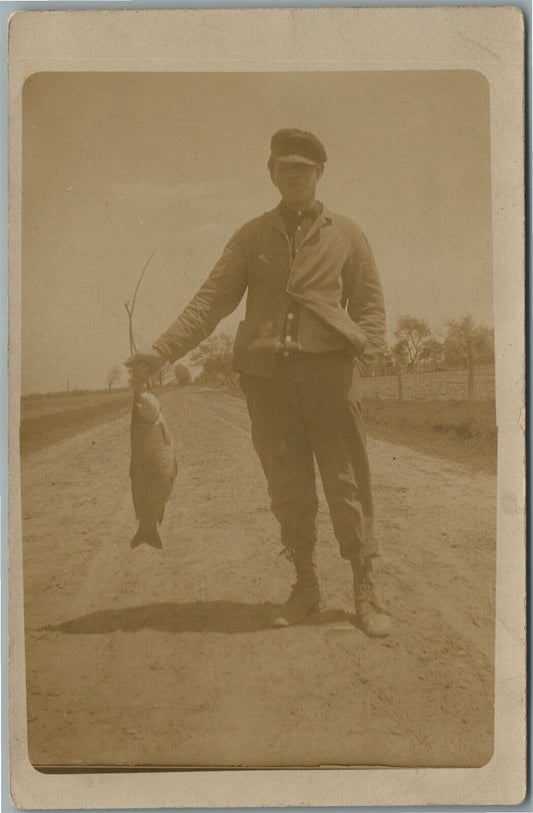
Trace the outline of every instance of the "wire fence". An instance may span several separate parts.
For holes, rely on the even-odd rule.
[[[456,370],[402,372],[401,384],[403,400],[452,400],[457,401],[468,400],[468,373],[466,369]],[[364,397],[388,400],[398,400],[399,396],[398,378],[393,370],[387,375],[370,374],[362,379]],[[475,366],[472,399],[479,401],[492,401],[495,397],[495,378],[494,365]]]

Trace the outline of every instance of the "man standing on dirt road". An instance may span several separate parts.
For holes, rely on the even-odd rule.
[[[168,362],[175,362],[203,341],[238,305],[247,289],[246,314],[234,342],[234,367],[239,373],[250,416],[253,442],[266,476],[273,512],[280,524],[282,543],[296,569],[296,582],[286,603],[273,620],[275,627],[296,624],[319,607],[320,593],[315,564],[317,499],[314,464],[316,458],[341,556],[350,562],[353,571],[354,601],[361,628],[370,636],[387,636],[392,625],[378,594],[375,567],[379,547],[373,533],[374,517],[369,463],[361,409],[360,369],[384,343],[385,325],[383,296],[372,252],[363,233],[353,222],[328,210],[314,196],[328,156],[322,143],[313,134],[292,128],[276,132],[271,140],[271,153],[268,163],[271,178],[282,197],[278,207],[246,223],[232,237],[210,275],[170,328],[147,351],[134,353],[126,362],[143,381]]]

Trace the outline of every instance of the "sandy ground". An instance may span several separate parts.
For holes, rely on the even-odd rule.
[[[492,754],[496,479],[397,445],[370,440],[378,518],[377,530],[383,546],[383,590],[395,623],[390,639],[369,640],[355,624],[349,566],[340,559],[322,496],[319,520],[318,568],[324,595],[324,610],[297,627],[279,630],[268,627],[272,611],[288,596],[293,576],[290,564],[279,554],[278,529],[270,513],[263,476],[251,445],[245,403],[221,393],[191,389],[166,392],[160,399],[178,451],[179,473],[162,528],[163,551],[129,546],[135,527],[129,484],[129,418],[119,418],[24,456],[22,465],[29,759],[37,766],[233,766],[315,766],[323,764],[421,766],[475,766],[485,764]]]

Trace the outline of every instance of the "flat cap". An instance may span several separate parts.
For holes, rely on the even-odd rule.
[[[271,154],[269,162],[269,167],[274,160],[278,160],[286,162],[303,163],[310,165],[322,164],[327,161],[327,157],[325,149],[323,145],[317,137],[310,133],[297,129],[284,129],[278,131],[272,136],[271,143]]]

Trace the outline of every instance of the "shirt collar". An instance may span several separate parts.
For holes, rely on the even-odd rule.
[[[273,226],[279,231],[284,234],[286,233],[285,221],[284,220],[281,213],[281,202],[278,206],[266,213],[265,213],[272,221]],[[312,229],[320,227],[320,226],[333,223],[333,214],[328,208],[319,203],[321,210],[312,227]]]
[[[281,201],[277,208],[282,217],[292,219],[307,219],[316,220],[323,210],[323,206],[319,201],[315,201],[312,206],[301,210],[296,210],[288,206],[285,201],[281,200]]]

